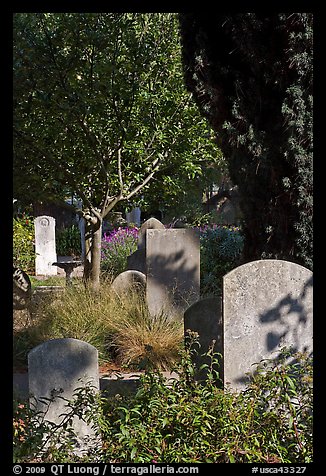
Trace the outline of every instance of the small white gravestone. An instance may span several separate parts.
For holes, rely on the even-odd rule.
[[[52,263],[57,261],[55,235],[55,218],[48,216],[40,216],[34,219],[35,231],[35,251],[36,255],[35,270],[36,275],[47,276],[53,276],[57,275],[57,267],[52,265]]]

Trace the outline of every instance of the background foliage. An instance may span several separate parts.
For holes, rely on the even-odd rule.
[[[223,276],[233,269],[238,266],[243,248],[244,239],[239,228],[235,227],[217,226],[212,228],[204,227],[200,233],[200,263],[201,281],[200,286],[201,292],[201,296],[208,295],[221,295]]]
[[[28,215],[24,214],[20,217],[18,216],[13,218],[13,265],[23,270],[28,273],[34,274],[35,270],[35,258],[34,235],[34,223],[33,218]]]
[[[312,269],[312,146],[313,26],[313,15],[309,13],[276,13],[266,15],[262,13],[211,14],[203,12],[199,14],[183,13],[179,15],[180,21],[185,79],[188,89],[193,93],[203,115],[207,117],[216,134],[216,139],[227,161],[231,180],[238,188],[240,195],[240,204],[244,220],[243,229],[245,239],[244,261],[266,258],[287,259]]]

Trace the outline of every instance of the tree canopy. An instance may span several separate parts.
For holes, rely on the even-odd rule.
[[[202,172],[202,164],[221,158],[218,149],[209,139],[209,129],[184,86],[183,81],[176,14],[69,13],[59,14],[16,14],[14,21],[14,93],[15,175],[16,190],[23,188],[26,177],[22,177],[22,170],[29,170],[29,178],[41,187],[47,188],[54,194],[62,190],[62,184],[77,193],[84,202],[103,210],[103,217],[120,200],[131,200],[139,191],[146,192],[155,174],[159,174],[157,179],[167,194],[179,189],[182,181],[193,179]]]
[[[312,97],[313,19],[310,13],[277,13],[269,14],[253,13],[219,14],[201,13],[180,13],[180,21],[185,78],[188,90],[192,92],[201,111],[215,130],[218,143],[227,161],[232,182],[238,186],[241,207],[244,221],[243,228],[245,236],[244,260],[267,258],[287,259],[312,268],[312,195],[313,191],[312,174]]]
[[[222,155],[210,138],[210,129],[184,85],[176,14],[98,13],[19,13],[14,15],[14,188],[15,198],[26,195],[26,184],[32,183],[28,190],[43,189],[49,196],[62,197],[68,191],[76,194],[83,201],[83,209],[78,212],[86,219],[93,240],[90,250],[93,257],[89,266],[96,266],[96,276],[99,272],[100,235],[94,240],[95,233],[99,233],[103,219],[119,202],[130,203],[141,194],[150,198],[150,188],[156,178],[163,198],[175,194],[185,184],[202,174],[205,165],[222,161]]]

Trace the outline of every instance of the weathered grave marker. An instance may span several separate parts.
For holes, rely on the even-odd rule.
[[[152,315],[160,314],[163,310],[170,313],[176,312],[184,312],[187,307],[199,299],[200,291],[200,261],[199,236],[193,229],[146,229],[146,236],[147,289],[146,293],[149,310]]]
[[[73,338],[63,338],[50,340],[39,345],[29,352],[28,358],[30,406],[37,411],[45,413],[45,420],[59,425],[69,410],[66,406],[66,401],[61,398],[56,398],[47,406],[41,398],[62,397],[71,401],[77,388],[90,386],[94,392],[99,390],[98,358],[98,352],[92,345]],[[92,426],[75,416],[72,423],[72,427],[75,432],[77,439],[74,450],[77,454],[81,454],[91,448],[95,444],[99,444]]]
[[[48,216],[40,216],[35,218],[34,222],[35,228],[35,254],[36,252],[35,271],[36,275],[52,276],[57,274],[57,267],[51,265],[57,260],[55,236],[55,218]]]
[[[126,213],[126,220],[128,225],[132,223],[139,227],[141,222],[141,209],[138,207],[136,207],[131,210],[131,211]]]
[[[148,229],[165,229],[164,225],[158,220],[154,218],[150,218],[142,224],[138,234],[138,239],[137,250],[133,253],[127,258],[127,266],[128,270],[136,270],[141,272],[147,274],[146,248],[146,233]]]
[[[239,266],[223,277],[224,362],[224,375],[225,383],[238,390],[242,390],[248,381],[246,374],[253,370],[252,365],[259,362],[263,359],[277,359],[281,349],[285,347],[291,348],[295,351],[304,351],[311,354],[313,346],[313,306],[312,302],[313,284],[313,275],[311,271],[297,264],[291,262],[271,259],[255,261]]]
[[[32,293],[31,286],[31,282],[29,276],[22,270],[16,267],[13,267],[13,308],[19,310],[25,309],[28,305],[31,299]]]
[[[136,270],[128,270],[119,274],[114,280],[111,287],[119,296],[132,291],[136,291],[145,294],[146,286],[146,275]]]

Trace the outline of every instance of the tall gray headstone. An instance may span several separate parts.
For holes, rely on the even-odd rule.
[[[225,384],[229,384],[233,389],[240,390],[244,388],[248,381],[247,373],[251,373],[253,369],[253,364],[258,363],[263,359],[277,359],[282,348],[287,347],[296,351],[312,353],[313,343],[313,275],[311,271],[297,264],[291,262],[271,259],[255,261],[243,265],[233,270],[223,277],[224,358],[224,372]]]
[[[99,391],[98,356],[98,352],[92,345],[73,338],[63,338],[50,340],[39,345],[29,352],[28,357],[29,390],[30,398],[30,404],[36,411],[45,413],[45,420],[59,425],[69,410],[66,406],[66,401],[61,398],[54,398],[48,409],[42,398],[61,397],[69,400],[73,399],[76,389],[85,386],[90,386],[90,391]],[[93,445],[98,443],[94,430],[90,425],[75,416],[72,423],[72,427],[78,437],[73,451],[79,455],[90,449]]]
[[[221,298],[215,297],[209,297],[198,301],[191,305],[184,313],[184,332],[186,341],[190,338],[189,331],[195,332],[198,336],[199,349],[195,347],[192,359],[197,369],[196,380],[205,380],[207,376],[207,368],[200,370],[200,367],[205,364],[210,367],[212,363],[211,357],[202,354],[208,354],[214,342],[213,353],[221,354],[217,357],[218,365],[213,364],[213,368],[219,375],[220,383],[223,383],[223,362],[221,358],[223,351],[223,331],[221,303]]]
[[[52,276],[57,275],[57,267],[52,265],[52,263],[57,261],[55,235],[55,218],[48,216],[40,216],[35,218],[34,222],[35,228],[35,254],[36,252],[35,271],[36,275]]]
[[[199,234],[191,229],[146,229],[146,236],[147,289],[146,294],[148,307],[151,314],[156,315],[162,312],[175,313],[184,312],[187,307],[199,299],[200,291],[200,261]]]

